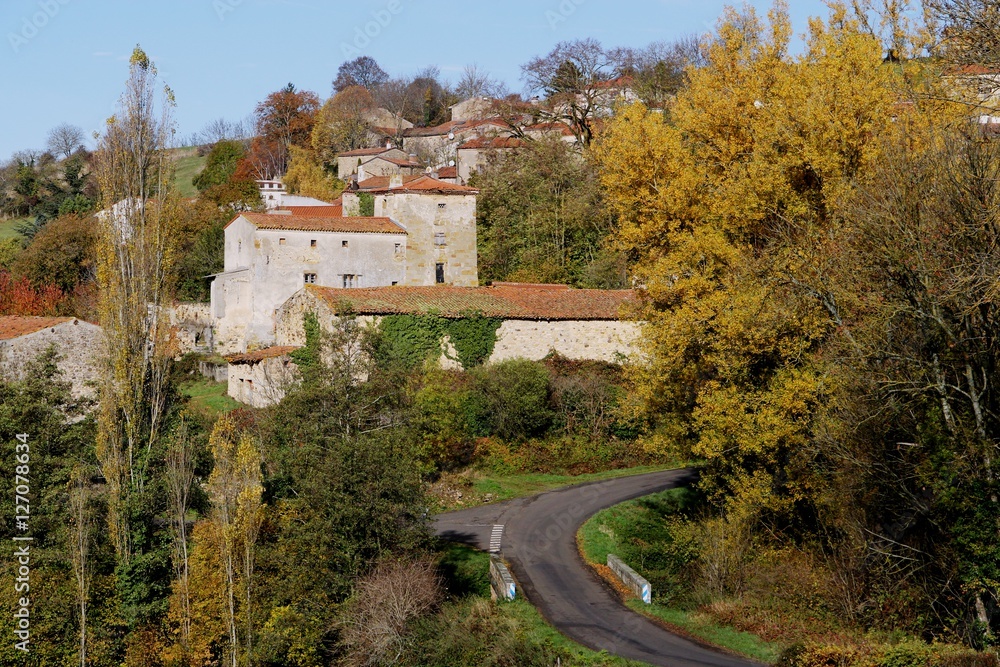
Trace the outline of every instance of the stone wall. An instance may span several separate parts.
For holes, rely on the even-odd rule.
[[[178,356],[193,352],[208,353],[213,350],[213,321],[210,303],[176,303],[169,310],[169,315],[173,338],[178,348]]]
[[[238,402],[255,407],[266,407],[279,403],[284,397],[287,388],[294,379],[294,365],[287,356],[282,356],[249,363],[230,363],[228,373],[228,395]]]
[[[490,362],[496,362],[516,358],[539,360],[554,351],[570,359],[602,361],[620,363],[639,354],[638,344],[642,323],[628,321],[598,320],[554,321],[506,320],[497,331],[497,341]],[[335,314],[324,301],[303,290],[283,305],[278,311],[276,327],[276,345],[303,346],[305,342],[302,322],[305,312],[315,312],[324,330],[331,330]],[[362,316],[357,319],[363,326],[376,325],[382,318],[374,316]],[[456,363],[443,354],[441,360],[444,367],[456,367]]]
[[[513,358],[542,359],[553,350],[570,359],[602,361],[620,363],[624,357],[633,357],[638,351],[637,345],[641,330],[641,323],[625,321],[548,321],[508,320],[503,323],[497,333],[497,343],[490,361],[495,362]]]
[[[62,379],[70,383],[73,396],[77,398],[92,398],[96,396],[96,383],[99,377],[98,360],[103,342],[103,334],[100,327],[78,320],[73,320],[30,334],[12,339],[0,341],[0,375],[13,378],[21,378],[27,364],[53,344],[62,359],[57,363],[63,375]]]

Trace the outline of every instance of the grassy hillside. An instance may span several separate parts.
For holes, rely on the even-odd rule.
[[[30,222],[31,218],[16,218],[18,219],[4,220],[0,220],[0,240],[15,237],[19,235],[16,229],[19,225],[26,222]]]
[[[196,148],[185,148],[171,151],[171,155],[175,161],[175,177],[174,181],[178,191],[183,197],[190,198],[196,197],[198,193],[192,182],[193,178],[204,169],[207,157],[198,156]]]

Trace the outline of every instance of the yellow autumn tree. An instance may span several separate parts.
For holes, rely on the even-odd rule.
[[[244,429],[240,429],[231,416],[223,416],[217,422],[210,436],[209,444],[214,460],[214,467],[208,481],[208,489],[212,504],[210,518],[219,536],[220,565],[224,589],[224,606],[229,643],[227,661],[234,667],[240,664],[240,655],[249,655],[252,650],[253,633],[252,620],[253,582],[256,543],[263,519],[261,458],[260,447],[254,438]]]
[[[96,170],[104,209],[98,216],[97,275],[100,292],[100,322],[105,336],[98,421],[97,454],[109,491],[110,535],[122,564],[128,564],[139,545],[134,544],[133,517],[141,512],[150,479],[153,449],[160,433],[165,407],[165,386],[169,354],[167,348],[168,323],[162,308],[170,303],[173,282],[172,271],[176,257],[174,225],[178,217],[178,199],[170,190],[171,168],[165,149],[174,130],[170,114],[173,104],[172,92],[165,88],[158,113],[156,67],[138,46],[131,56],[131,74],[114,116],[110,118],[98,145]]]
[[[318,199],[325,201],[332,201],[339,197],[344,188],[344,183],[326,171],[313,152],[293,145],[290,149],[290,160],[288,169],[283,180],[290,193]]]
[[[596,148],[609,204],[620,221],[619,245],[633,261],[637,277],[647,288],[644,306],[646,363],[633,371],[635,409],[653,418],[659,427],[647,440],[648,447],[707,460],[703,484],[725,501],[729,514],[750,520],[765,515],[786,515],[816,495],[808,472],[811,442],[821,413],[816,409],[837,386],[821,355],[822,346],[835,329],[836,306],[822,281],[827,231],[837,223],[836,204],[851,190],[854,177],[877,155],[878,137],[891,130],[902,88],[899,69],[884,63],[883,46],[844,7],[833,7],[828,21],[811,20],[804,54],[789,56],[791,29],[786,4],[778,2],[765,21],[753,9],[727,11],[707,49],[707,65],[689,70],[689,83],[663,115],[636,105],[623,110],[610,124]]]

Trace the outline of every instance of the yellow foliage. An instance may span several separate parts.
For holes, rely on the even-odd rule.
[[[288,169],[283,180],[290,193],[318,199],[330,202],[339,197],[344,188],[344,183],[326,171],[312,152],[301,147],[291,146],[290,151],[290,160]]]
[[[633,259],[638,279],[646,286],[645,364],[632,370],[632,410],[653,418],[659,429],[646,441],[649,449],[707,460],[703,484],[727,500],[732,515],[749,519],[765,508],[780,514],[813,493],[805,463],[823,403],[830,389],[821,348],[835,328],[818,282],[828,230],[839,223],[836,207],[877,154],[882,136],[900,130],[902,69],[883,62],[882,44],[841,7],[833,6],[829,21],[812,20],[803,55],[789,57],[790,22],[784,3],[777,3],[765,22],[751,9],[727,11],[707,51],[707,65],[689,70],[689,83],[664,114],[636,104],[620,111],[599,139],[596,149],[608,204],[620,222],[619,248]]]

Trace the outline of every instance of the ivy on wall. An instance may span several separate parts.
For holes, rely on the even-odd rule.
[[[370,193],[362,192],[358,194],[359,206],[359,214],[363,217],[374,217],[374,196]]]
[[[382,318],[379,328],[382,340],[382,358],[398,360],[408,367],[419,365],[429,358],[437,358],[441,354],[444,337],[447,336],[455,350],[459,362],[466,369],[481,365],[492,355],[497,339],[497,331],[502,323],[502,319],[486,317],[477,312],[471,312],[458,319],[446,319],[433,314],[421,315],[389,315]]]

